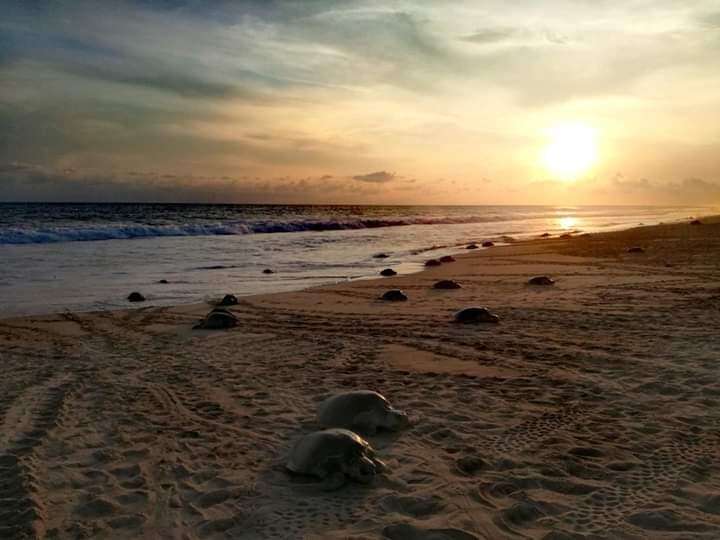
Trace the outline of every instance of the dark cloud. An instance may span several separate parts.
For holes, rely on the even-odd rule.
[[[373,183],[386,183],[393,180],[398,176],[394,173],[390,173],[386,171],[377,171],[379,172],[367,173],[369,174],[356,175],[351,178],[362,182]]]
[[[38,165],[13,163],[0,163],[0,202],[147,202],[188,203],[192,202],[227,203],[340,203],[351,201],[380,202],[376,190],[369,186],[350,184],[342,178],[321,180],[317,177],[272,179],[222,176],[214,177],[163,175],[133,171],[118,176],[102,175],[72,175]]]

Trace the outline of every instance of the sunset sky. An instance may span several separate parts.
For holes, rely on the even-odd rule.
[[[593,0],[374,1],[312,0],[80,2],[4,0],[0,5],[0,200],[197,201],[225,202],[443,204],[720,204],[720,4],[715,0]]]

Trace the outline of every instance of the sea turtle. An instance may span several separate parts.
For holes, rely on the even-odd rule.
[[[338,489],[345,485],[347,477],[362,483],[371,483],[377,474],[385,470],[385,464],[375,457],[375,451],[366,440],[355,433],[346,429],[335,428],[311,433],[305,436],[296,442],[291,450],[286,466],[287,471],[297,474],[312,476],[322,480],[321,488],[328,491]]]
[[[540,235],[541,238],[547,238],[551,236],[550,233],[546,232],[545,232]]]
[[[373,258],[381,259],[388,258],[389,256],[388,254],[384,253],[380,253],[373,255]]]
[[[430,259],[425,262],[425,266],[428,267],[432,267],[439,266],[442,264],[436,259]]]
[[[643,253],[646,251],[641,247],[636,246],[628,248],[627,252],[630,253]]]
[[[570,233],[562,233],[559,238],[563,239],[567,239],[572,238],[572,234]]]
[[[387,301],[405,301],[408,299],[404,292],[398,289],[395,289],[386,291],[382,296],[381,299]]]
[[[444,255],[446,256],[443,256],[438,260],[442,263],[446,263],[455,262],[456,260],[453,256],[449,255]]]
[[[454,318],[455,322],[466,324],[489,323],[498,323],[500,318],[496,315],[491,313],[487,308],[481,307],[471,307],[460,310],[456,313]]]
[[[453,280],[443,280],[436,282],[433,286],[434,289],[441,289],[445,290],[456,289],[462,288],[460,284]]]
[[[698,219],[695,219],[690,222],[690,225],[702,225],[703,223],[702,221]]]
[[[389,277],[397,275],[397,272],[392,269],[388,268],[385,269],[380,272],[380,273],[382,276]]]
[[[495,245],[494,242],[490,241],[486,241],[482,243],[482,247],[492,247]]]
[[[473,243],[466,246],[466,249],[470,250],[474,249],[478,249],[480,247],[477,244]]]
[[[271,274],[275,273],[272,269],[268,268],[267,268],[263,270],[264,275],[265,274]]]
[[[223,306],[227,306],[236,305],[238,304],[238,300],[236,296],[231,294],[226,294],[219,303],[218,305]]]
[[[234,314],[228,310],[221,308],[215,308],[208,313],[204,319],[194,326],[194,329],[225,329],[237,326],[238,320]]]
[[[129,294],[128,298],[127,298],[129,302],[144,302],[146,299],[141,293],[137,292],[133,292]]]
[[[356,390],[338,394],[328,398],[321,403],[318,412],[318,423],[324,428],[347,428],[356,429],[362,433],[373,434],[380,428],[390,430],[397,430],[408,425],[408,416],[405,412],[394,409],[384,396],[375,391],[365,390]]]
[[[548,276],[538,276],[531,278],[528,282],[529,285],[536,285],[545,286],[552,285],[556,282]]]

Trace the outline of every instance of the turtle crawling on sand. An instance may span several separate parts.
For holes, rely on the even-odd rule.
[[[238,320],[234,314],[228,310],[220,308],[212,309],[205,318],[192,328],[197,329],[225,329],[237,326]]]
[[[238,300],[236,296],[231,294],[226,294],[219,303],[218,305],[223,306],[227,306],[236,305],[238,304]]]
[[[627,252],[630,253],[643,253],[646,251],[641,247],[636,246],[628,248]]]
[[[141,293],[137,292],[133,292],[128,295],[128,298],[127,298],[129,302],[144,302],[146,299]]]
[[[460,310],[456,313],[454,319],[456,323],[468,324],[489,323],[499,323],[499,317],[496,315],[491,313],[487,308],[481,307],[471,307]]]
[[[482,243],[482,247],[492,247],[495,245],[494,242],[490,241],[486,241]]]
[[[439,266],[442,264],[436,259],[430,259],[425,262],[425,266],[428,267],[432,267]]]
[[[386,291],[382,296],[381,299],[387,301],[405,301],[408,299],[404,292],[398,289],[395,289]]]
[[[368,442],[354,432],[344,429],[335,428],[311,433],[296,442],[291,451],[285,468],[292,473],[317,477],[322,481],[321,488],[328,491],[338,489],[344,486],[348,477],[362,483],[371,483],[377,474],[385,470],[385,464],[375,457],[375,452]]]
[[[444,256],[443,256],[438,260],[442,263],[446,263],[455,262],[456,259],[452,256],[450,255],[446,255]]]
[[[466,246],[466,249],[470,250],[471,249],[477,249],[480,247],[477,244],[473,243]]]
[[[388,430],[397,430],[409,425],[408,415],[404,412],[393,408],[385,397],[377,392],[368,390],[357,390],[338,394],[327,399],[320,405],[318,412],[318,423],[322,426],[328,428],[352,428],[368,434],[373,434],[380,428]]]
[[[547,286],[552,285],[556,282],[548,276],[537,276],[532,278],[527,282],[530,285]]]
[[[388,277],[389,277],[397,275],[397,272],[392,269],[388,268],[384,269],[379,273],[383,276]]]
[[[459,289],[463,287],[457,282],[453,280],[442,280],[437,282],[433,286],[434,289],[440,289],[444,290]]]

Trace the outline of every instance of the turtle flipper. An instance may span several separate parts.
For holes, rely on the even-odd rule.
[[[344,471],[335,471],[328,475],[319,486],[321,490],[326,491],[334,491],[339,489],[343,487],[346,483],[346,477]]]
[[[333,491],[342,488],[346,483],[345,464],[341,457],[334,456],[328,458],[324,464],[321,476],[324,478],[318,487],[323,491]]]

